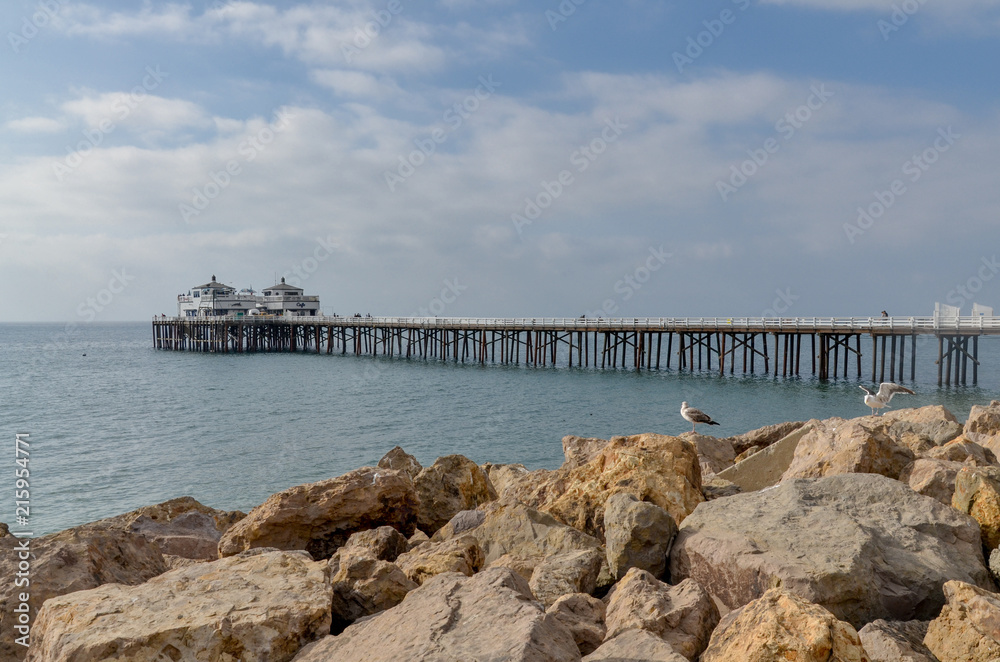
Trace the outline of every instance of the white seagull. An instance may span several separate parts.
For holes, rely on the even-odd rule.
[[[876,409],[887,408],[894,394],[916,394],[912,390],[891,382],[884,382],[880,384],[878,392],[874,393],[863,385],[859,387],[867,393],[864,397],[864,404],[870,407],[872,411],[872,415],[876,415]]]
[[[719,423],[715,422],[710,416],[699,410],[688,406],[688,402],[682,402],[680,412],[682,417],[687,421],[692,423],[692,432],[695,432],[697,424],[702,423],[710,425],[719,425]]]

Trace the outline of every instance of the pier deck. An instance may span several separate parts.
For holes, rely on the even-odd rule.
[[[973,385],[978,382],[980,336],[1000,335],[1000,318],[971,317],[781,318],[510,318],[315,317],[158,317],[153,318],[153,342],[156,349],[219,352],[290,352],[301,351],[462,361],[493,362],[538,366],[559,365],[611,368],[700,370],[758,372],[795,376],[802,373],[803,340],[808,339],[807,367],[821,379],[847,377],[853,362],[857,378],[862,378],[862,337],[871,338],[871,380],[891,380],[904,381],[908,357],[910,381],[916,377],[916,336],[929,334],[938,338],[937,366],[939,384],[966,384],[970,365]],[[911,349],[907,358],[907,338]]]

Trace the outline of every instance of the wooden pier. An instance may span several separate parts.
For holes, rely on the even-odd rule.
[[[645,318],[623,319],[551,318],[500,319],[467,318],[342,317],[154,317],[153,342],[156,349],[213,352],[303,352],[378,355],[446,361],[645,370],[707,371],[792,377],[807,371],[823,380],[852,377],[862,379],[870,367],[870,382],[915,380],[916,369],[916,337],[930,334],[938,338],[937,367],[939,385],[967,384],[970,365],[972,384],[978,384],[979,337],[1000,334],[1000,318],[962,317],[945,319],[930,317],[886,318]],[[868,346],[868,361],[861,361]]]

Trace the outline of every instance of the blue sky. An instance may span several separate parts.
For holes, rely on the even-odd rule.
[[[234,286],[260,288],[283,276],[322,297],[325,312],[451,316],[702,316],[931,314],[935,300],[970,310],[973,302],[1000,307],[1000,185],[1000,0],[718,0],[711,2],[452,0],[352,0],[337,3],[15,1],[0,7],[0,276],[14,284],[0,321],[119,321],[175,312],[175,295],[213,275]]]

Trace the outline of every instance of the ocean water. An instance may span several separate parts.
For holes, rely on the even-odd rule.
[[[646,432],[678,434],[690,429],[678,412],[682,399],[712,415],[722,425],[701,430],[722,438],[781,421],[867,415],[857,380],[843,379],[822,383],[812,377],[790,378],[695,373],[485,365],[416,360],[309,354],[207,354],[153,350],[149,323],[92,324],[69,328],[55,324],[0,324],[0,434],[6,439],[0,463],[0,521],[14,523],[15,433],[30,433],[30,530],[37,536],[187,494],[214,508],[249,510],[271,494],[294,485],[325,479],[373,463],[398,444],[427,466],[440,456],[457,453],[479,462],[522,463],[530,469],[558,467],[562,463],[561,438],[569,434],[601,438]],[[934,338],[920,338],[917,355],[916,396],[896,396],[892,408],[942,403],[963,421],[971,406],[1000,398],[1000,338],[980,341],[980,385],[937,388]]]

